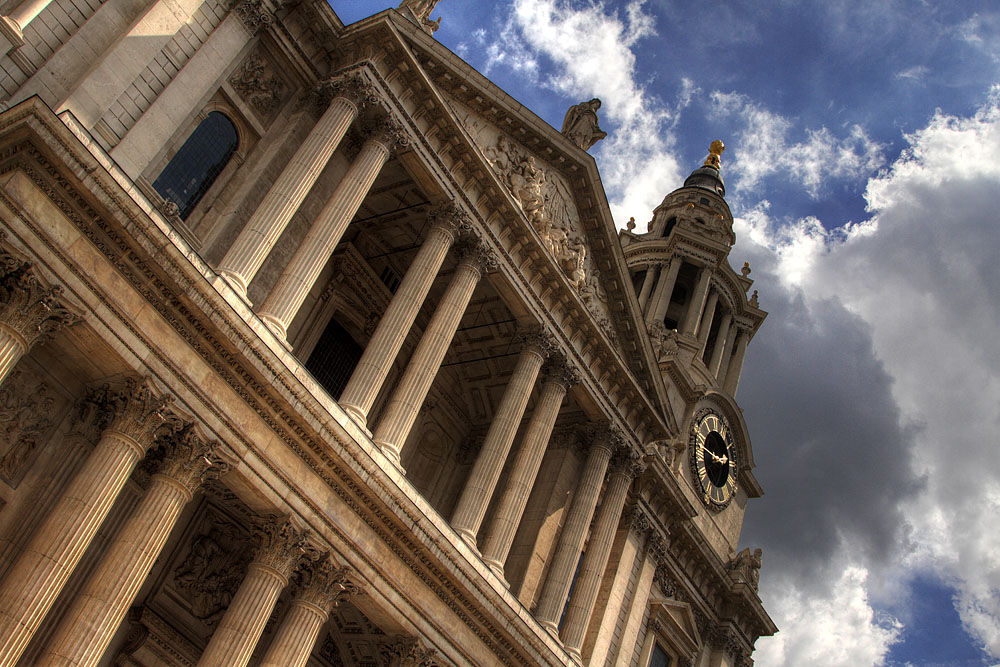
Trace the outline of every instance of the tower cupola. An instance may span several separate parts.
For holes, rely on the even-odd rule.
[[[726,148],[721,140],[714,140],[710,146],[708,156],[702,166],[691,173],[684,183],[684,187],[696,187],[709,190],[724,198],[725,194],[725,185],[720,173],[721,163],[721,154]]]

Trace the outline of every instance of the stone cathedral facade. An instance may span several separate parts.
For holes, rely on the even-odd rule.
[[[748,344],[763,321],[747,266],[735,272],[727,259],[735,239],[720,168],[721,146],[652,212],[646,233],[616,230],[590,146],[601,139],[597,99],[573,106],[560,132],[541,120],[433,39],[432,1],[411,0],[347,27],[323,0],[6,0],[0,11],[0,665],[180,667],[591,665],[749,667],[755,639],[777,631],[756,594],[760,551],[736,550],[747,500],[760,495],[747,428],[734,398]]]

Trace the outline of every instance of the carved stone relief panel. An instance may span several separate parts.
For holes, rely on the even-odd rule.
[[[279,69],[264,51],[257,49],[249,54],[240,64],[228,80],[231,86],[262,120],[270,121],[289,97],[290,86],[279,73]]]
[[[0,388],[0,479],[12,488],[16,488],[37,456],[42,445],[48,441],[70,406],[70,400],[36,374],[26,370],[23,364],[11,374]]]
[[[547,250],[579,293],[584,302],[605,333],[614,341],[615,333],[607,303],[607,295],[602,285],[599,271],[594,261],[568,181],[556,169],[470,109],[455,100],[449,99],[458,117],[497,175],[518,204],[528,221],[541,238]]]

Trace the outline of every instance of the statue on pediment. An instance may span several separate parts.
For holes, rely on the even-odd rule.
[[[440,16],[437,20],[431,21],[430,16],[439,0],[402,0],[398,8],[399,9],[409,8],[425,30],[431,33],[435,32],[440,26]]]
[[[601,130],[598,122],[597,111],[601,106],[601,101],[596,98],[592,100],[571,106],[565,115],[561,133],[586,151],[598,141],[606,137],[607,133]]]

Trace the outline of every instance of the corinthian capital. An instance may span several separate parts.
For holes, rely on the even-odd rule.
[[[384,145],[391,151],[408,146],[410,142],[410,138],[402,124],[391,116],[383,116],[365,125],[363,129],[363,135],[369,140],[378,142]]]
[[[351,569],[346,566],[337,567],[331,558],[328,551],[315,560],[305,562],[296,573],[296,580],[298,591],[298,598],[315,605],[328,612],[348,598],[360,593],[360,587],[350,580]]]
[[[465,210],[452,202],[448,202],[431,207],[428,211],[427,217],[432,226],[436,226],[443,227],[454,235],[460,232],[468,232],[472,230],[471,222],[471,218]]]
[[[252,562],[274,569],[287,579],[308,550],[307,534],[294,525],[289,516],[266,519],[253,526],[252,533],[257,542],[257,548]]]
[[[541,326],[531,326],[524,329],[519,329],[515,337],[514,342],[525,350],[532,349],[536,350],[543,358],[556,354],[559,350],[558,344],[552,334],[546,330]]]
[[[101,425],[110,430],[124,435],[147,447],[151,444],[157,434],[165,425],[169,408],[173,401],[171,396],[158,393],[147,381],[129,377],[122,387],[114,388],[106,385],[97,391],[95,399],[102,413]]]
[[[76,322],[78,318],[61,301],[62,290],[58,286],[50,289],[43,287],[35,276],[31,265],[0,249],[0,323],[16,331],[22,338],[27,349],[50,336],[60,329]]]
[[[220,474],[228,468],[228,464],[216,453],[218,443],[206,439],[193,422],[187,422],[179,429],[163,439],[164,455],[156,474],[165,476],[180,484],[192,493],[200,487],[210,472]]]
[[[317,112],[321,113],[326,110],[332,100],[338,98],[346,99],[359,110],[381,105],[381,99],[375,86],[357,74],[328,79],[319,82],[313,90],[311,96]]]
[[[567,390],[574,385],[578,384],[581,378],[579,372],[574,365],[562,356],[557,354],[551,357],[545,367],[545,371],[544,382],[553,382],[561,385]]]
[[[609,467],[609,474],[619,474],[624,475],[632,479],[639,476],[645,468],[639,453],[629,446],[624,445],[617,448],[612,457]]]
[[[459,255],[460,263],[465,263],[474,267],[481,274],[489,273],[497,268],[498,263],[493,250],[486,244],[477,238],[472,233],[463,237],[457,248]]]

